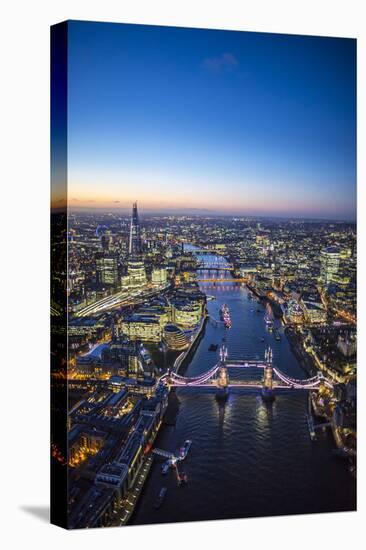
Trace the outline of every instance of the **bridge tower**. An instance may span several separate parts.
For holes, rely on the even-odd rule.
[[[217,399],[222,400],[226,400],[228,396],[229,388],[228,389],[229,381],[229,377],[227,368],[225,366],[221,366],[218,371],[218,375],[216,383],[217,385],[217,390],[216,395]]]
[[[228,352],[227,348],[223,342],[220,347],[220,353],[219,351],[220,359],[220,364],[223,365],[224,365],[228,356]]]
[[[268,348],[265,352],[265,362],[263,382],[262,389],[262,399],[267,402],[272,402],[275,398],[273,388],[273,353],[271,348]]]
[[[216,383],[217,385],[217,390],[216,395],[217,399],[222,400],[226,400],[228,396],[229,377],[227,367],[226,369],[225,364],[228,354],[227,348],[223,342],[220,348],[220,367],[218,371],[218,375]]]

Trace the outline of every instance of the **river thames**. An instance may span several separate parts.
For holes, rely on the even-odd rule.
[[[347,463],[333,455],[334,444],[331,434],[319,432],[316,441],[311,441],[306,418],[307,406],[307,393],[302,391],[285,391],[277,394],[273,404],[265,404],[256,390],[231,389],[226,403],[218,402],[213,391],[200,388],[176,390],[180,405],[176,426],[163,426],[156,440],[157,447],[173,452],[189,438],[193,441],[188,457],[183,464],[188,477],[187,485],[179,487],[173,470],[164,476],[161,472],[162,460],[156,459],[130,524],[141,524],[290,514],[354,510],[356,506],[356,481],[348,471]],[[219,319],[219,308],[225,302],[229,307],[233,327],[228,330],[218,323],[209,320],[196,351],[185,372],[185,376],[194,376],[211,368],[218,361],[218,352],[208,351],[211,344],[221,344],[224,338],[230,358],[263,359],[265,348],[271,346],[273,350],[273,363],[285,373],[295,378],[308,378],[292,352],[283,330],[279,328],[281,340],[277,341],[272,332],[268,332],[264,318],[265,310],[244,285],[229,283],[209,283],[200,284],[201,289],[212,298],[207,303],[208,314],[214,319]],[[159,509],[153,507],[162,485],[167,487],[166,499]],[[207,261],[217,261],[217,257],[206,257]],[[205,277],[212,276],[206,271]]]

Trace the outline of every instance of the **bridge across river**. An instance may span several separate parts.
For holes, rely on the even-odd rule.
[[[199,270],[219,272],[228,272],[232,271],[234,267],[233,264],[232,264],[227,263],[223,264],[216,262],[202,261],[197,264],[197,269]]]
[[[195,280],[200,283],[230,283],[234,284],[239,283],[246,283],[248,282],[248,278],[242,278],[244,277],[236,278],[217,277],[203,278],[199,277]]]
[[[195,377],[187,377],[179,375],[176,371],[171,371],[162,376],[160,382],[172,387],[184,387],[188,388],[211,387],[217,388],[221,390],[231,388],[258,388],[270,395],[276,389],[303,390],[318,390],[323,386],[332,387],[332,384],[320,373],[310,378],[304,379],[296,379],[289,376],[273,365],[273,355],[270,347],[265,352],[265,356],[263,361],[251,360],[244,359],[238,360],[229,360],[227,349],[223,344],[220,349],[220,361],[207,371]],[[243,379],[230,379],[230,371],[238,371],[239,369],[245,376]],[[250,378],[253,369],[260,372],[262,378],[254,377]],[[249,372],[249,378],[245,375]]]

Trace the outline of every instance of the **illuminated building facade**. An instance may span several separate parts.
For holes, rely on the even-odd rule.
[[[164,340],[168,348],[176,350],[185,350],[188,346],[188,342],[186,337],[183,331],[173,324],[167,324],[164,329]]]
[[[322,285],[327,286],[333,282],[335,277],[338,272],[340,260],[340,252],[338,248],[333,246],[329,246],[321,250],[320,256],[321,266],[320,278]]]
[[[198,302],[185,302],[176,300],[172,304],[172,321],[177,325],[184,328],[191,328],[200,323],[202,315],[202,305]]]
[[[149,342],[160,342],[161,338],[161,327],[158,319],[154,316],[137,315],[126,316],[121,323],[121,331],[131,340],[139,340]]]
[[[118,267],[117,256],[112,253],[101,253],[96,256],[96,281],[99,286],[104,286],[106,285],[115,287],[118,286]]]
[[[140,229],[139,219],[138,215],[137,202],[133,203],[133,205],[130,226],[129,249],[129,253],[130,257],[137,258],[141,256],[142,252],[141,234]]]
[[[167,272],[166,268],[154,268],[152,272],[152,284],[157,286],[166,284],[167,282]]]

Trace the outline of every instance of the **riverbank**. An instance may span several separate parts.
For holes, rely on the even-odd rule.
[[[119,519],[119,525],[126,525],[130,520],[135,510],[137,504],[146,482],[154,460],[152,453],[149,453],[141,466],[139,474],[134,485],[129,492],[124,509]],[[176,373],[181,368],[188,367],[186,362],[190,362],[204,333],[208,318],[205,314],[188,348],[177,357],[173,367]],[[174,426],[179,412],[180,402],[177,396],[174,388],[169,391],[167,410],[166,409],[162,420],[155,433],[154,442],[163,426]]]
[[[168,399],[168,406],[165,413],[163,423],[166,426],[175,426],[180,407],[180,402],[176,392],[175,388],[171,388]]]
[[[208,320],[208,316],[206,314],[201,323],[188,348],[177,357],[174,363],[173,369],[175,373],[182,369],[186,370],[193,357],[196,350],[201,340],[205,333],[206,324]],[[174,426],[179,412],[180,403],[175,388],[171,388],[169,393],[168,402],[168,406],[164,416],[164,425],[169,426]]]
[[[261,303],[266,304],[270,304],[271,307],[273,312],[274,317],[278,319],[282,319],[283,317],[283,312],[279,303],[265,295],[260,294],[255,287],[254,287],[247,283],[246,286],[248,289]]]
[[[132,516],[135,510],[138,501],[140,497],[154,461],[154,457],[151,453],[146,459],[141,466],[139,473],[133,486],[129,492],[128,496],[125,501],[125,505],[117,522],[116,521],[116,526],[121,526],[126,525]]]
[[[303,348],[302,343],[299,337],[294,330],[290,327],[286,327],[284,331],[291,348],[301,367],[308,375],[313,376],[318,372],[314,362],[311,357]]]
[[[183,351],[182,358],[180,355],[174,368],[175,373],[182,369],[186,369],[192,358],[202,338],[205,334],[205,329],[209,318],[208,315],[205,315],[202,320],[200,325],[191,342],[190,345],[184,353]]]

